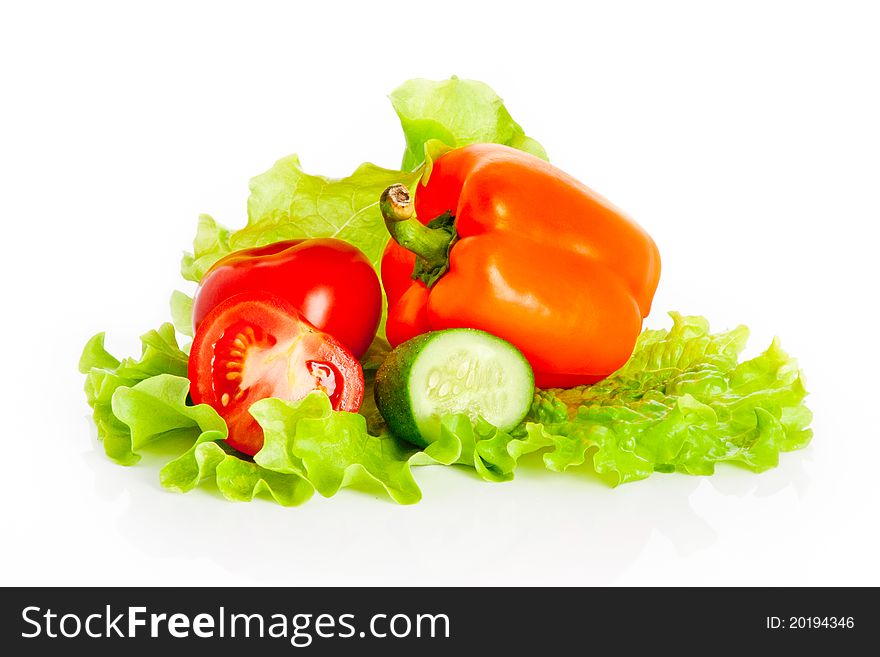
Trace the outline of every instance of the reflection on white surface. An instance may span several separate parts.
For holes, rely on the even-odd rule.
[[[134,468],[118,468],[97,451],[84,456],[94,474],[97,497],[120,505],[114,528],[130,544],[132,562],[138,562],[140,552],[153,564],[169,558],[199,561],[199,567],[217,568],[209,580],[230,578],[275,585],[354,584],[416,585],[545,584],[612,584],[627,572],[655,534],[670,542],[677,557],[689,557],[711,548],[718,538],[711,519],[696,511],[694,501],[712,497],[766,497],[791,487],[801,495],[810,483],[799,459],[785,457],[786,467],[758,476],[733,467],[720,468],[715,478],[701,478],[682,475],[657,475],[650,480],[611,489],[585,466],[564,475],[547,472],[535,458],[524,464],[515,481],[505,484],[486,484],[465,468],[421,467],[414,471],[425,495],[421,504],[401,508],[380,495],[346,489],[330,500],[318,497],[298,508],[283,508],[261,500],[250,503],[228,503],[215,492],[201,490],[182,496],[160,488],[157,471],[161,460],[149,458]]]

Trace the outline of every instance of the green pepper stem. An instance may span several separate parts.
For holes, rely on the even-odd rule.
[[[416,255],[423,269],[430,270],[447,267],[451,236],[449,231],[429,227],[423,224],[416,218],[411,196],[407,188],[401,184],[395,184],[384,190],[380,198],[380,209],[389,233],[398,244]]]

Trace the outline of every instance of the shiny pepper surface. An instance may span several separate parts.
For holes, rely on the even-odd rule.
[[[382,195],[381,207],[392,238],[383,256],[382,277],[389,303],[387,334],[392,346],[427,331],[458,327],[481,328],[516,345],[532,364],[538,387],[568,387],[598,381],[622,366],[630,356],[658,284],[661,260],[655,243],[640,226],[588,187],[538,157],[501,145],[476,144],[448,152],[434,162],[427,184],[416,189],[414,204],[407,189],[397,184]]]

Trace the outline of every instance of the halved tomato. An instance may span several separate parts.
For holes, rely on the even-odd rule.
[[[205,316],[219,303],[236,294],[255,292],[268,293],[291,302],[312,325],[335,336],[359,358],[365,353],[375,336],[382,312],[382,289],[372,264],[362,252],[352,245],[336,238],[312,238],[277,242],[265,246],[243,249],[229,254],[217,261],[201,279],[193,303],[193,324],[197,330]],[[416,257],[398,246],[399,251]]]
[[[210,404],[225,420],[229,429],[227,443],[236,449],[250,455],[256,454],[263,445],[263,430],[249,412],[250,405],[261,398],[274,397],[292,401],[301,399],[314,390],[322,390],[327,394],[334,409],[357,412],[365,394],[362,367],[351,352],[339,340],[309,324],[291,303],[266,293],[244,293],[226,299],[207,314],[197,330],[190,353],[188,371],[193,402]]]

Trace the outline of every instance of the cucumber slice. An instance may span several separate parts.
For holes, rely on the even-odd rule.
[[[505,432],[513,429],[525,417],[532,403],[534,391],[534,379],[531,367],[521,352],[508,342],[483,331],[463,328],[431,332],[412,339],[398,346],[382,364],[376,375],[374,392],[377,406],[392,432],[402,438],[425,447],[440,437],[440,417],[463,412],[474,421],[480,416]]]

